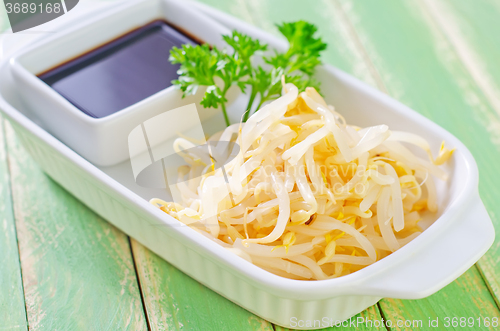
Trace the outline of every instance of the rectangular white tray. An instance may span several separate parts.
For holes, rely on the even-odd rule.
[[[93,165],[34,123],[20,101],[8,64],[8,57],[0,65],[0,108],[12,124],[22,143],[47,174],[97,213],[187,274],[230,300],[261,317],[282,326],[290,327],[291,321],[342,321],[356,314],[384,297],[411,299],[421,298],[434,293],[458,277],[477,261],[492,244],[495,236],[493,227],[477,191],[478,175],[475,161],[465,146],[457,139],[439,126],[395,100],[339,70],[327,65],[319,69],[318,75],[328,102],[336,106],[337,110],[345,115],[347,122],[362,126],[387,123],[390,128],[406,130],[423,135],[435,146],[445,140],[449,146],[456,148],[449,170],[450,178],[447,184],[439,186],[440,208],[438,220],[410,243],[384,259],[353,274],[336,279],[320,281],[300,281],[287,279],[271,274],[240,258],[149,204],[146,199],[153,193],[135,188],[128,165],[100,169]],[[251,26],[205,6],[192,4],[196,8],[227,26],[258,37],[278,48],[284,47],[283,42]],[[301,329],[313,329],[305,326]]]

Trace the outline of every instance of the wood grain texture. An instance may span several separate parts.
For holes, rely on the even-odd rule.
[[[125,235],[108,223],[100,218],[44,174],[17,141],[12,129],[9,124],[6,131],[14,206],[29,330],[146,330],[147,328],[128,240]]]
[[[273,325],[247,311],[209,289],[183,273],[133,239],[132,248],[151,330],[212,330],[216,331],[223,330],[262,330],[271,331]]]
[[[6,147],[3,124],[3,119],[0,115],[0,330],[4,329],[17,330],[27,330],[27,324],[21,271],[15,226],[15,222],[12,208],[12,204],[9,173],[8,169]]]
[[[439,23],[443,32],[478,86],[492,106],[496,113],[500,114],[500,33],[500,3],[494,0],[462,1],[439,0],[427,3],[427,8]],[[500,253],[500,242],[498,239],[489,251],[478,264],[480,270],[494,295],[498,305],[500,305],[500,263],[498,257]],[[481,187],[481,194],[498,231],[500,223],[498,200],[498,191],[490,191]],[[500,144],[498,127],[494,127],[496,145]],[[491,157],[491,162],[500,159],[499,153],[494,153]],[[490,181],[490,175],[481,173],[483,181]]]

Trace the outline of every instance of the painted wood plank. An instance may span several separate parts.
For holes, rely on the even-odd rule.
[[[495,111],[500,115],[500,33],[500,2],[491,0],[463,1],[438,0],[430,2],[426,1],[426,7],[432,17],[439,25],[464,65]],[[480,270],[486,279],[489,287],[494,294],[498,305],[500,305],[500,262],[497,257],[500,253],[500,241],[496,240],[492,248],[478,264]],[[496,225],[498,232],[500,222],[498,204],[498,196],[495,191],[481,190],[482,197]],[[497,130],[495,137],[496,143],[500,142]],[[498,154],[494,154],[490,160],[494,163],[494,156],[498,160]],[[498,126],[490,129],[499,130]],[[482,175],[483,179],[489,178]]]
[[[323,321],[316,320],[316,324],[318,326],[322,326],[331,325],[320,330],[338,331],[355,330],[359,331],[370,330],[386,330],[385,323],[377,305],[373,305],[362,312],[356,315],[350,319],[341,323],[335,326],[336,321],[332,321],[326,315],[327,319]],[[285,328],[275,325],[275,331],[291,331],[292,329]],[[299,324],[299,321],[293,321],[299,326],[306,325],[307,321],[302,321],[302,325]],[[314,327],[315,321],[309,321]]]
[[[128,239],[122,232],[100,218],[44,174],[19,143],[11,127],[7,125],[6,131],[14,206],[29,330],[146,330],[147,327]]]
[[[3,119],[0,115],[0,253],[0,329],[21,330],[27,330],[27,324],[21,271],[15,226],[15,222],[12,208],[12,204],[9,173],[8,169],[6,147],[3,125]]]
[[[238,306],[189,277],[149,250],[136,241],[132,239],[132,247],[138,275],[140,280],[141,288],[151,330],[174,330],[178,329],[197,330],[212,330],[216,331],[223,330],[272,330],[272,325],[258,317]]]
[[[500,65],[497,61],[500,57],[500,36],[498,32],[500,25],[498,18],[500,17],[500,2],[490,0],[462,1],[438,0],[434,1],[425,0],[424,4],[430,15],[446,36],[462,62],[474,80],[497,113],[500,114]]]
[[[469,148],[476,158],[481,174],[480,190],[483,198],[490,196],[499,197],[500,182],[494,165],[498,159],[499,146],[495,130],[491,129],[500,123],[496,113],[442,32],[429,15],[427,8],[422,8],[422,2],[370,2],[336,1],[338,10],[344,13],[362,42],[362,46],[373,60],[373,64],[380,73],[388,92],[441,125],[459,137]],[[467,277],[473,277],[476,287],[473,293],[470,288],[452,285],[426,299],[415,301],[407,301],[405,305],[407,313],[420,312],[419,316],[429,316],[435,311],[433,307],[442,305],[453,311],[468,312],[465,317],[482,315],[484,308],[482,302],[491,302],[491,296],[477,271],[472,268]],[[493,217],[499,208],[497,204],[488,206]],[[381,303],[384,313],[388,319],[392,312]],[[449,300],[450,297],[463,298],[465,300]],[[474,298],[472,302],[464,298]],[[466,282],[462,278],[458,282]],[[409,309],[414,304],[415,309]]]
[[[421,330],[430,329],[440,329],[454,329],[461,330],[465,329],[482,330],[498,330],[499,325],[500,313],[481,276],[476,268],[470,268],[465,274],[433,296],[429,299],[413,300],[408,300],[386,299],[380,301],[380,306],[386,317],[392,320],[392,325],[391,330],[415,330],[414,325],[421,325]],[[454,328],[452,323],[455,317],[460,322],[461,317],[463,324]],[[484,325],[485,320],[490,322],[489,328]],[[495,328],[494,321],[498,321]],[[401,321],[399,327],[397,321]],[[433,324],[430,328],[431,320]]]

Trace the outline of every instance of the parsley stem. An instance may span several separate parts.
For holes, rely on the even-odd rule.
[[[224,119],[227,127],[228,125],[228,128],[231,124],[226,110],[225,103],[221,103],[222,113],[223,111]]]
[[[245,122],[247,121],[250,115],[252,106],[254,101],[257,94],[253,87],[252,90],[248,104],[247,103],[246,111],[243,117],[242,121]]]

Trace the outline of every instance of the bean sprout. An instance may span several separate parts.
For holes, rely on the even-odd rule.
[[[433,158],[430,146],[424,138],[412,133],[391,130],[385,125],[362,128],[345,124],[344,118],[311,87],[300,93],[295,85],[283,83],[283,96],[264,106],[245,123],[230,126],[223,132],[213,136],[210,141],[227,141],[231,139],[241,147],[236,156],[223,166],[228,178],[224,177],[222,168],[207,172],[207,165],[200,164],[200,157],[191,153],[181,154],[189,165],[179,170],[179,177],[190,179],[188,184],[181,179],[176,183],[184,201],[168,202],[156,199],[150,201],[165,212],[248,261],[268,271],[288,278],[306,280],[321,280],[339,277],[359,270],[387,256],[418,236],[424,230],[417,225],[425,211],[437,213],[438,205],[434,178],[446,181],[447,173],[439,167],[451,157],[453,151],[442,145],[437,157]],[[174,144],[175,149],[180,151],[195,146],[185,138],[178,138]],[[428,160],[414,154],[413,148],[421,149]]]

